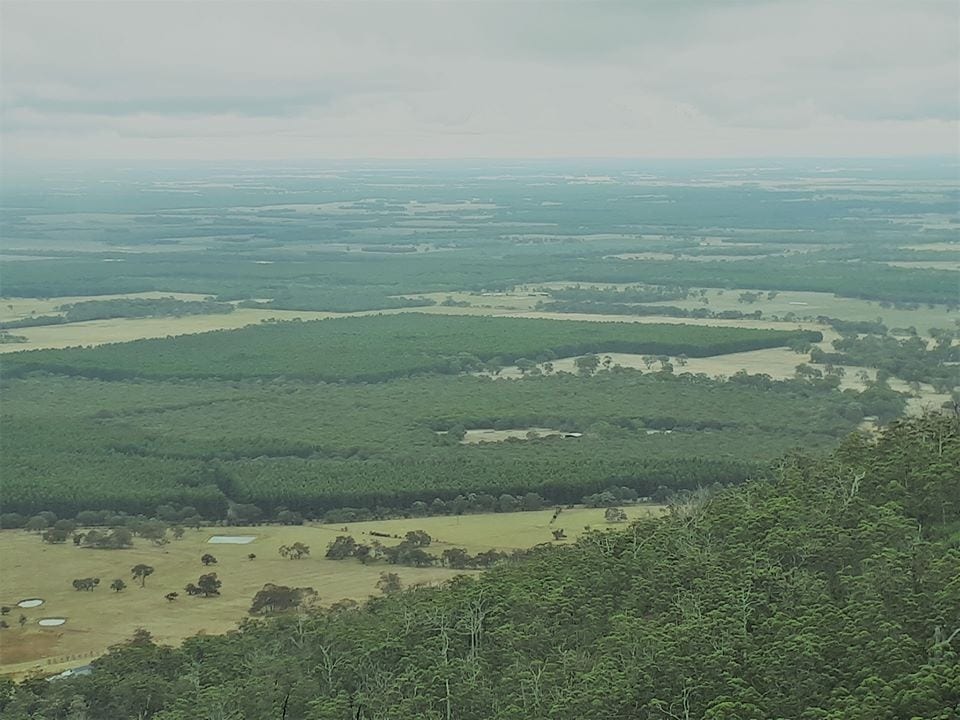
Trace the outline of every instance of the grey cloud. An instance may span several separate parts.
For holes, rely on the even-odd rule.
[[[528,148],[545,155],[657,152],[727,152],[803,154],[847,146],[952,149],[958,118],[958,6],[954,2],[878,0],[627,0],[620,2],[262,2],[62,3],[6,1],[3,6],[0,128],[5,153],[117,154],[182,152],[296,154],[295,143],[312,153],[445,154],[478,155]]]

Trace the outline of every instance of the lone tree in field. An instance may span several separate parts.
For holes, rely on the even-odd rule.
[[[252,553],[251,553],[249,554],[248,554],[247,558],[252,561],[252,560],[256,559],[256,554]]]
[[[352,556],[356,548],[356,541],[350,536],[338,536],[334,541],[329,544],[326,554],[326,559],[339,560],[345,559]]]
[[[30,532],[40,532],[46,529],[49,525],[47,519],[38,515],[30,518],[24,526],[24,529]]]
[[[450,568],[461,569],[468,567],[472,559],[464,548],[449,548],[444,550],[441,556],[442,563]]]
[[[402,584],[399,575],[392,573],[382,572],[376,586],[384,595],[387,595],[398,592],[402,589]]]
[[[169,602],[173,602],[179,597],[179,593],[175,592],[170,592],[164,595],[165,599]]]
[[[110,586],[114,591],[118,593],[122,591],[126,588],[126,584],[123,580],[118,578],[113,581]]]
[[[421,530],[414,530],[406,533],[405,538],[406,542],[416,547],[426,547],[430,545],[432,541],[432,537],[425,531]]]
[[[73,579],[72,585],[76,591],[92,591],[99,583],[99,578],[83,578],[79,579]]]
[[[138,564],[131,569],[131,573],[133,578],[140,581],[141,588],[145,587],[145,582],[146,578],[154,573],[154,567],[143,564]]]
[[[354,557],[360,560],[362,564],[366,565],[371,558],[373,551],[371,546],[364,544],[358,544],[355,548],[353,553]]]
[[[299,606],[309,599],[316,597],[316,591],[310,587],[299,588],[284,586],[279,586],[268,582],[254,597],[249,613],[253,615],[262,615],[287,611]]]
[[[623,509],[615,507],[606,508],[605,515],[605,520],[609,523],[616,523],[625,522],[627,519],[627,515]]]
[[[9,614],[11,611],[11,607],[9,606],[4,606],[0,607],[0,615],[4,616]]]
[[[600,365],[600,359],[594,354],[591,353],[575,359],[574,364],[579,375],[584,376],[589,376],[594,374]]]
[[[211,554],[207,553],[201,557],[201,561],[205,567],[213,564],[217,564],[217,559]]]
[[[202,596],[207,597],[220,595],[220,589],[223,583],[217,577],[216,573],[201,575],[198,580],[197,589]]]
[[[279,553],[282,557],[293,560],[298,560],[310,554],[310,547],[300,542],[296,542],[289,546],[284,545],[279,548]]]

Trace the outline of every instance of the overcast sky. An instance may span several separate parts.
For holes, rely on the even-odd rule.
[[[960,140],[960,4],[952,0],[674,0],[505,2],[456,0],[429,2],[140,2],[92,3],[1,0],[2,39],[2,156],[5,161],[100,158],[293,159],[364,157],[659,157],[924,155],[957,153]]]

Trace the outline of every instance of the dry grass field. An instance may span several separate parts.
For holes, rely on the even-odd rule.
[[[253,596],[266,583],[313,587],[324,605],[346,598],[361,601],[374,594],[381,571],[397,572],[405,585],[438,583],[462,572],[439,567],[421,569],[376,563],[365,566],[354,560],[332,561],[323,558],[328,543],[343,532],[340,525],[308,525],[189,529],[183,539],[159,547],[138,538],[133,549],[112,551],[43,544],[36,534],[12,530],[0,531],[0,604],[13,607],[7,619],[11,627],[0,632],[0,673],[20,676],[38,669],[48,674],[85,663],[112,645],[127,639],[137,627],[145,627],[161,642],[174,643],[192,634],[225,632],[246,616]],[[582,533],[584,526],[607,527],[602,510],[579,508],[564,511],[554,525],[549,525],[552,511],[388,520],[347,525],[349,534],[360,542],[371,540],[370,530],[401,536],[411,529],[425,529],[435,540],[428,550],[438,555],[447,547],[464,547],[473,553],[491,549],[511,550],[551,541],[550,529],[564,527],[570,541]],[[216,572],[223,583],[221,597],[206,599],[186,596],[182,588],[206,572]],[[313,555],[297,562],[279,557],[278,547],[300,541],[310,546]],[[209,537],[216,535],[256,535],[254,542],[244,545],[208,544]],[[143,589],[130,576],[131,568],[141,562],[156,568]],[[101,577],[101,583],[92,593],[72,589],[73,578]],[[662,511],[657,505],[625,508],[631,519]],[[28,598],[43,598],[44,605],[30,609],[17,608],[15,603]],[[36,624],[41,618],[66,618],[63,626],[43,628]],[[123,579],[128,587],[118,594],[108,587],[115,578]],[[206,569],[199,558],[210,552],[219,562]],[[171,603],[163,598],[171,590],[182,595]],[[21,613],[28,619],[22,629],[17,622]]]
[[[923,335],[932,327],[951,327],[954,319],[943,306],[923,306],[915,310],[883,309],[877,301],[840,297],[820,292],[788,291],[779,292],[773,299],[762,298],[751,304],[739,303],[739,296],[745,289],[718,290],[709,289],[706,296],[709,302],[707,306],[694,299],[662,302],[658,304],[694,309],[705,308],[715,311],[734,310],[745,312],[760,310],[767,316],[794,313],[798,318],[824,316],[855,320],[876,320],[879,316],[890,328],[914,326]],[[519,288],[509,293],[437,293],[422,295],[440,302],[449,297],[456,301],[470,303],[469,307],[434,306],[426,311],[448,313],[512,315],[521,313],[526,317],[539,317],[628,322],[677,323],[745,327],[769,329],[802,328],[824,331],[824,326],[812,321],[780,322],[747,319],[741,320],[691,319],[652,316],[640,317],[578,313],[545,313],[534,310],[538,301],[550,301],[538,288],[560,288],[578,284],[560,281]],[[585,287],[623,288],[624,284],[594,283],[579,283]],[[827,342],[838,336],[827,327],[824,333]]]
[[[195,315],[180,317],[148,318],[120,318],[14,329],[11,334],[26,337],[28,342],[0,344],[0,353],[24,350],[90,346],[148,338],[153,338],[198,333],[222,329],[234,329],[256,324],[268,319],[287,320],[297,318],[305,320],[321,319],[341,315],[336,313],[301,311],[267,310],[242,308],[228,314]]]
[[[165,292],[142,292],[138,293],[117,294],[90,296],[69,296],[49,298],[6,298],[0,297],[0,321],[6,321],[26,319],[35,315],[63,315],[56,309],[63,305],[93,300],[132,299],[146,299],[173,298],[186,301],[201,301],[208,297],[202,294]]]

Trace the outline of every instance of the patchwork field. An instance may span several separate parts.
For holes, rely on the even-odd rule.
[[[130,550],[95,550],[42,543],[37,535],[23,531],[0,531],[3,585],[0,604],[13,607],[7,618],[11,626],[0,634],[0,673],[22,675],[38,668],[47,674],[85,663],[115,643],[126,640],[137,627],[146,627],[161,642],[173,643],[194,634],[225,632],[246,616],[253,596],[266,582],[316,589],[319,603],[326,606],[345,598],[361,601],[378,592],[375,586],[382,571],[397,572],[405,585],[439,583],[463,572],[440,567],[416,568],[374,563],[365,566],[355,560],[333,561],[323,558],[327,546],[337,535],[350,534],[359,542],[370,541],[370,531],[400,536],[413,529],[423,529],[435,539],[427,551],[437,555],[449,547],[463,547],[472,553],[493,549],[509,551],[551,541],[551,528],[564,528],[569,542],[583,533],[585,527],[606,528],[602,509],[566,509],[551,526],[552,510],[522,513],[506,513],[403,519],[349,524],[347,534],[338,525],[230,527],[188,530],[182,539],[160,547],[139,538]],[[205,572],[216,572],[223,583],[221,597],[205,599],[185,596],[183,587]],[[280,558],[279,546],[301,541],[311,547],[311,557],[296,561]],[[141,562],[156,568],[142,589],[130,576],[130,569]],[[257,538],[249,544],[209,544],[212,535],[251,535]],[[73,590],[73,578],[100,577],[101,583],[92,593]],[[629,519],[662,511],[659,506],[625,507]],[[64,625],[44,628],[37,624],[41,618],[66,618]],[[45,600],[38,608],[18,608],[16,603],[31,597]],[[213,553],[219,563],[206,569],[199,560],[204,553]],[[118,594],[108,587],[115,577],[123,579],[128,587]],[[177,590],[182,596],[171,603],[163,595]],[[28,618],[23,629],[17,623],[20,613]],[[397,543],[397,539],[379,538],[386,545]]]

